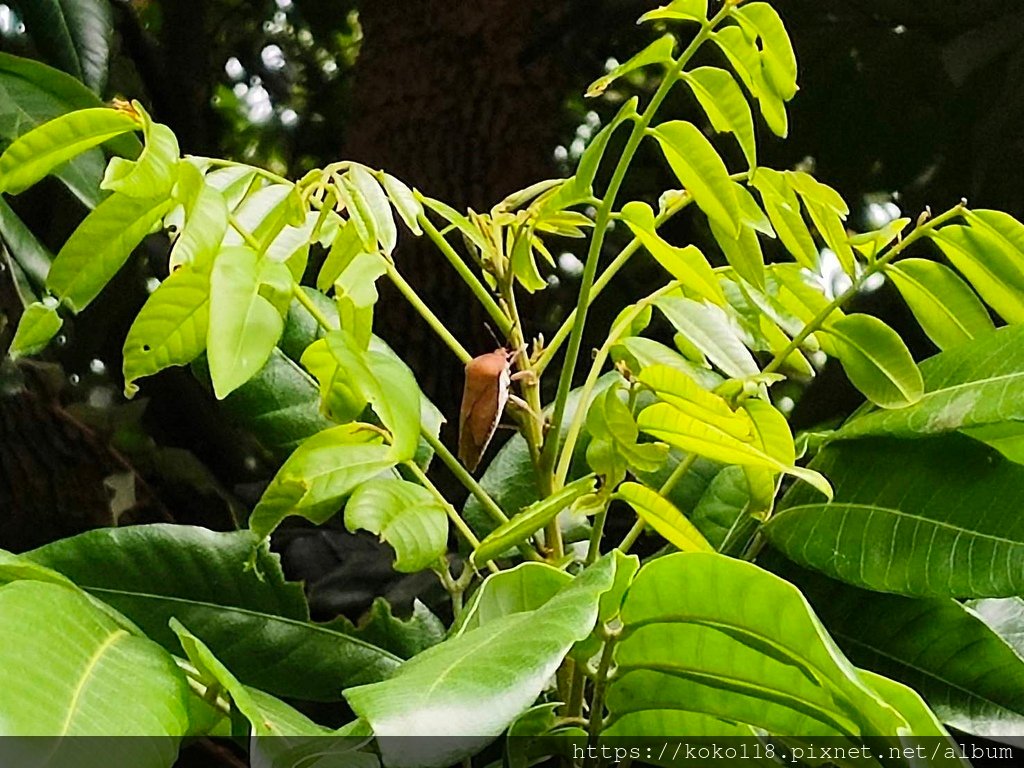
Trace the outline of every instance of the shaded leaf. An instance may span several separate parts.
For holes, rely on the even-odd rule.
[[[899,409],[912,405],[921,399],[924,391],[922,376],[909,351],[897,333],[882,321],[870,315],[852,314],[834,321],[823,330],[834,340],[840,361],[851,382],[874,404],[887,409]]]

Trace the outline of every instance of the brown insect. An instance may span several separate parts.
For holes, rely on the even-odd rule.
[[[514,353],[503,347],[474,358],[466,365],[464,393],[460,410],[459,445],[459,458],[470,471],[475,470],[495,432],[504,409],[510,397],[511,363]]]

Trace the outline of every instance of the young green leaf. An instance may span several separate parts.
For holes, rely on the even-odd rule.
[[[839,359],[850,380],[870,401],[883,408],[896,409],[912,405],[921,399],[924,389],[921,373],[899,335],[882,321],[870,315],[854,314],[836,320],[823,330],[835,343]]]
[[[715,365],[730,377],[741,378],[758,373],[759,369],[750,353],[739,338],[728,315],[720,307],[677,296],[666,296],[656,300],[656,305],[673,325]]]
[[[854,235],[848,239],[853,248],[870,260],[874,259],[879,253],[897,239],[911,222],[910,218],[900,218],[892,221],[877,230]]]
[[[327,429],[304,441],[287,460],[275,476],[250,516],[249,527],[261,539],[268,537],[286,516],[296,514],[318,524],[325,522],[337,511],[341,503],[356,487],[395,465],[390,446],[383,444],[380,432],[366,424],[356,422]]]
[[[448,522],[444,508],[433,493],[419,485],[400,479],[379,479],[365,483],[358,487],[348,500],[345,510],[345,525],[350,532],[363,529],[379,535],[381,540],[391,545],[396,554],[395,569],[401,572],[411,573],[421,571],[435,565],[444,554],[447,546]]]
[[[723,161],[711,144],[695,126],[685,121],[672,121],[658,126],[649,132],[657,140],[674,173],[709,219],[714,221],[726,232],[738,237],[740,227],[740,220],[737,210],[737,204],[728,171]]]
[[[659,399],[697,420],[710,425],[736,439],[746,442],[753,438],[752,424],[744,413],[733,410],[723,398],[699,385],[694,379],[678,369],[662,365],[654,365],[644,369],[637,378],[639,382],[653,391]]]
[[[848,206],[838,193],[830,187],[817,181],[807,173],[788,171],[786,177],[792,189],[798,193],[820,236],[837,257],[845,273],[852,278],[856,273],[856,261],[843,223],[849,212]]]
[[[340,325],[351,333],[357,344],[363,349],[368,348],[372,334],[373,310],[379,296],[376,287],[376,280],[387,272],[387,262],[379,252],[356,254],[340,273],[334,282],[335,294]]]
[[[709,119],[713,128],[719,133],[728,132],[735,135],[751,169],[756,169],[756,145],[752,114],[747,101],[732,75],[725,70],[714,67],[700,67],[683,74],[683,79],[690,87]]]
[[[643,472],[655,472],[663,466],[667,458],[668,446],[657,443],[638,443],[639,431],[628,407],[620,398],[618,387],[612,386],[596,397],[587,414],[587,429],[591,436],[586,452],[588,463],[595,472],[605,477],[605,483],[613,486],[624,477],[626,470],[631,468]]]
[[[923,259],[905,259],[885,267],[885,274],[891,278],[928,337],[942,350],[958,345],[993,330],[994,325],[985,307],[971,288],[949,268],[940,263]]]
[[[682,248],[670,245],[656,233],[656,223],[653,211],[646,203],[634,201],[626,204],[621,211],[621,215],[633,233],[661,266],[683,285],[691,289],[704,298],[718,304],[725,304],[725,298],[719,286],[717,277],[704,256],[696,246],[690,245]]]
[[[765,168],[758,168],[751,183],[760,193],[770,220],[782,243],[801,265],[813,271],[817,271],[819,258],[818,250],[802,216],[798,197],[791,187],[786,176],[780,172]]]
[[[183,228],[171,251],[169,266],[172,271],[182,265],[189,264],[201,269],[209,267],[220,248],[228,228],[228,210],[224,195],[205,181],[190,163],[182,163],[179,171],[181,180],[191,176],[198,190],[192,199],[185,201],[185,214]]]
[[[701,23],[707,20],[707,0],[673,0],[668,4],[647,12],[640,17],[638,23],[657,20],[671,20],[694,21]]]
[[[386,255],[390,255],[397,244],[397,230],[388,197],[375,177],[364,166],[352,165],[345,178],[351,182],[354,193],[353,202],[372,222],[372,229],[380,249]]]
[[[411,232],[417,236],[421,235],[422,231],[417,218],[423,214],[423,207],[412,190],[402,181],[387,173],[382,173],[380,179],[382,186],[395,209]]]
[[[56,302],[51,299],[43,302],[35,302],[26,307],[19,322],[8,353],[12,360],[36,354],[45,348],[63,325],[63,319],[58,315]]]
[[[79,312],[92,301],[126,261],[134,249],[174,205],[174,200],[167,197],[137,198],[113,193],[87,216],[64,244],[53,263],[47,278],[47,288],[74,312]]]
[[[337,423],[345,423],[353,421],[361,415],[368,404],[367,399],[351,380],[348,372],[340,366],[326,339],[318,339],[308,346],[301,356],[301,363],[318,381],[320,388],[320,411],[328,418]]]
[[[210,278],[210,299],[208,331],[206,344],[211,378],[216,396],[220,400],[250,379],[267,361],[282,332],[284,323],[281,313],[271,300],[264,296],[263,286],[282,281],[291,284],[291,277],[284,265],[260,260],[255,251],[245,246],[225,248],[216,258]]]
[[[766,2],[752,2],[743,5],[735,11],[735,17],[749,34],[759,37],[763,69],[768,84],[784,101],[788,101],[794,97],[798,89],[797,82],[797,64],[793,47],[781,18],[775,9]]]
[[[679,550],[685,552],[714,552],[712,548],[699,531],[671,502],[659,495],[656,491],[634,482],[625,482],[618,489],[615,496],[630,505],[639,517]]]
[[[125,396],[131,398],[138,390],[137,379],[154,374],[171,366],[184,365],[195,359],[206,349],[210,310],[210,274],[208,270],[186,265],[178,268],[151,294],[134,320],[125,340],[123,351],[123,369],[125,384]]]
[[[763,118],[768,126],[777,136],[784,138],[788,135],[788,121],[784,101],[768,81],[762,61],[762,57],[756,41],[756,36],[749,35],[738,25],[724,27],[714,32],[711,38],[722,51],[745,86],[758,101]]]
[[[928,233],[950,261],[967,279],[985,302],[1000,316],[1009,323],[1024,323],[1024,256],[1015,248],[1011,248],[1008,241],[987,227],[952,225]]]
[[[109,163],[100,186],[105,189],[133,197],[154,197],[167,194],[176,181],[178,173],[179,147],[176,137],[169,127],[154,122],[138,102],[133,102],[132,107],[141,117],[144,140],[144,148],[137,161],[114,157]]]
[[[482,540],[471,556],[472,563],[477,566],[482,566],[528,538],[554,520],[559,513],[581,497],[596,492],[596,479],[594,475],[588,475],[568,484],[550,496],[531,505],[518,513],[507,522],[498,527]]]
[[[624,63],[617,66],[603,76],[594,81],[587,89],[585,96],[591,98],[599,96],[616,80],[631,72],[644,67],[659,64],[669,64],[673,62],[673,55],[676,41],[672,34],[666,34],[649,45]]]
[[[49,121],[23,135],[13,142],[0,157],[0,191],[12,194],[18,194],[36,183],[74,157],[117,136],[140,129],[141,125],[137,118],[121,111],[103,107],[75,111]]]

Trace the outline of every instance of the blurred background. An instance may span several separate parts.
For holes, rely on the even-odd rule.
[[[384,169],[457,208],[487,209],[509,193],[540,179],[568,175],[584,148],[625,97],[651,91],[650,72],[625,79],[594,101],[581,97],[587,84],[664,32],[634,21],[654,4],[637,0],[476,0],[12,0],[0,4],[0,50],[41,61],[72,74],[103,98],[138,98],[178,135],[183,153],[232,158],[295,177],[341,157]],[[809,169],[850,201],[852,229],[874,229],[903,214],[914,219],[927,205],[941,211],[965,196],[973,207],[996,207],[1024,215],[1024,10],[1018,0],[774,0],[793,38],[801,70],[801,90],[790,106],[790,137],[785,143],[761,128],[758,151],[763,166]],[[154,236],[101,300],[64,329],[59,347],[35,363],[0,368],[0,546],[19,551],[95,525],[163,519],[227,529],[242,521],[280,460],[217,404],[188,371],[172,370],[143,383],[142,397],[129,403],[121,397],[120,345],[147,292],[166,272],[167,240]],[[276,541],[292,576],[306,579],[315,615],[360,617],[375,595],[387,595],[400,610],[430,589],[431,576],[398,579],[371,539],[295,524]],[[378,309],[379,332],[410,364],[451,423],[456,420],[463,372],[401,301],[387,294]],[[474,354],[495,345],[466,292],[437,263],[433,249],[406,236],[395,255],[400,269]],[[48,182],[10,202],[44,245],[55,252],[86,211],[62,186]],[[783,393],[796,427],[806,428],[831,421],[855,408],[858,399],[838,368],[827,367],[813,383]],[[529,334],[552,333],[568,310],[581,268],[577,242],[557,243],[558,269],[549,276],[549,288],[528,300]],[[624,275],[612,302],[599,302],[592,326],[602,335],[620,303],[646,294],[663,275],[639,258]],[[661,191],[677,185],[655,152],[641,152],[621,198],[655,201]],[[858,300],[900,330],[920,358],[934,352],[884,284]],[[0,73],[0,128],[9,135],[37,96],[8,68]],[[664,230],[670,242],[699,244],[714,263],[723,261],[701,218],[690,210]],[[663,110],[662,119],[706,120],[684,90],[678,88]],[[7,322],[0,335],[5,349],[19,310],[8,287],[0,290]],[[717,143],[736,171],[742,167],[738,149],[728,140]],[[715,50],[704,50],[698,63],[718,63]],[[610,251],[625,243],[621,231],[608,238]],[[72,21],[71,47],[57,21]]]

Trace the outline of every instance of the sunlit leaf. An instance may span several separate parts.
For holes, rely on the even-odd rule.
[[[727,315],[720,307],[677,296],[666,296],[657,300],[656,305],[676,328],[714,364],[730,377],[741,378],[758,373],[759,369],[752,356],[738,336]]]
[[[365,211],[373,223],[373,231],[382,252],[387,255],[391,254],[397,243],[397,230],[388,198],[381,186],[371,173],[360,165],[353,165],[345,176],[351,183],[356,195],[353,201],[358,205],[361,200]]]
[[[947,349],[970,340],[993,329],[994,325],[986,309],[972,289],[951,270],[938,262],[922,259],[906,259],[886,267],[885,272],[893,281],[929,338],[941,349]]]
[[[615,67],[605,75],[599,78],[588,87],[585,96],[593,98],[601,95],[616,80],[629,73],[641,68],[656,64],[667,64],[673,62],[673,54],[676,42],[674,35],[666,34],[623,63]]]
[[[735,236],[739,235],[740,223],[735,196],[726,166],[712,145],[693,124],[683,121],[674,121],[661,124],[651,130],[651,134],[659,143],[675,175],[693,197],[698,206],[725,231]]]
[[[703,22],[707,19],[707,0],[674,0],[668,4],[648,12],[641,16],[637,23],[661,19]]]
[[[695,526],[670,502],[651,489],[634,482],[625,482],[616,491],[616,497],[628,503],[640,518],[664,538],[682,552],[714,551]]]
[[[126,261],[134,249],[153,229],[175,203],[167,197],[137,198],[115,193],[105,200],[85,218],[61,249],[52,265],[47,278],[47,288],[74,312],[81,311],[95,298]]]
[[[883,408],[903,408],[919,401],[924,393],[924,386],[921,374],[905,344],[896,332],[882,321],[870,315],[852,314],[834,321],[825,330],[837,346],[839,359],[851,382],[873,403]]]
[[[144,148],[137,161],[114,157],[109,163],[100,186],[105,189],[133,197],[154,197],[168,193],[176,180],[178,172],[179,148],[175,135],[167,126],[154,122],[138,102],[132,102],[132,108],[140,115],[144,137]]]
[[[8,353],[12,359],[36,354],[46,347],[63,325],[63,321],[57,313],[57,304],[51,299],[47,302],[35,302],[26,307],[19,322]]]
[[[412,233],[418,236],[423,233],[418,222],[418,218],[423,212],[423,206],[409,187],[403,182],[388,173],[381,173],[381,183],[392,204]]]
[[[210,312],[210,274],[207,270],[186,265],[178,268],[151,294],[134,320],[125,340],[123,352],[123,368],[126,396],[130,397],[138,390],[137,379],[154,374],[170,366],[184,365],[195,359],[206,349]]]
[[[489,575],[480,586],[456,621],[452,632],[453,636],[461,635],[506,616],[537,609],[553,597],[560,590],[573,580],[571,574],[544,563],[526,561],[513,568]]]
[[[1024,256],[991,228],[971,226],[951,225],[928,233],[955,267],[964,275],[984,301],[1003,319],[1011,323],[1024,322]]]
[[[752,185],[760,192],[764,205],[772,224],[782,243],[800,264],[813,271],[817,271],[819,254],[809,230],[802,216],[799,200],[784,174],[767,168],[759,168],[752,179]]]
[[[781,18],[776,10],[766,2],[753,2],[744,4],[736,10],[735,16],[748,31],[756,33],[759,38],[763,67],[767,80],[771,87],[784,101],[788,101],[794,97],[797,91],[797,62],[790,39]]]
[[[444,508],[435,495],[420,485],[397,479],[380,479],[360,485],[349,499],[345,509],[345,525],[351,531],[364,529],[379,535],[381,539],[392,546],[396,553],[395,569],[402,572],[417,572],[436,564],[445,552],[447,544],[448,522]]]
[[[756,147],[753,120],[747,101],[732,75],[725,70],[714,67],[700,67],[682,74],[684,81],[688,84],[707,115],[713,128],[718,132],[729,132],[735,135],[751,169],[756,168]]]
[[[747,34],[738,24],[721,28],[714,32],[711,39],[722,51],[745,86],[758,101],[763,118],[770,129],[778,136],[785,138],[788,133],[788,121],[784,101],[769,82],[755,36]]]

